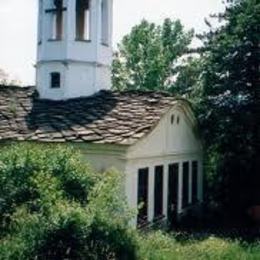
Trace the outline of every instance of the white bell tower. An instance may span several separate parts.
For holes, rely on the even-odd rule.
[[[39,0],[38,33],[37,66],[36,85],[41,99],[62,100],[80,97],[89,96],[103,89],[110,89],[111,85],[112,40],[113,0]]]

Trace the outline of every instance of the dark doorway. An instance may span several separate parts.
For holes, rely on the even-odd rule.
[[[193,161],[192,164],[192,203],[195,204],[198,202],[198,163],[197,161]]]
[[[189,162],[184,162],[183,165],[183,178],[182,183],[183,181],[183,186],[182,203],[182,207],[185,208],[189,205]]]
[[[145,169],[140,169],[138,172],[138,206],[142,205],[143,206],[139,209],[138,216],[138,226],[140,227],[144,225],[148,222],[148,185],[149,173],[149,169],[147,168],[143,168]]]
[[[170,226],[170,227],[174,227],[177,223],[177,218],[178,198],[178,181],[179,169],[179,165],[180,164],[177,163],[169,165],[168,187],[168,219]]]
[[[154,194],[154,219],[156,220],[162,217],[163,215],[163,166],[156,166],[155,169],[155,175]]]

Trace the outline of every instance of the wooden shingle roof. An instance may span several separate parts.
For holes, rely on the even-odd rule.
[[[90,97],[73,99],[65,101],[59,101],[39,100],[33,88],[5,87],[0,87],[0,141],[7,140],[50,142],[82,142],[103,143],[129,145],[133,144],[146,135],[155,127],[161,118],[176,102],[175,98],[164,93],[131,91],[122,93],[109,91],[102,91]]]

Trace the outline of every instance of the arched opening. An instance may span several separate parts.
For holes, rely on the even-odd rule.
[[[60,40],[62,39],[63,29],[63,0],[55,0],[53,1],[54,7],[52,14],[52,33],[51,38],[55,40]],[[52,11],[51,9],[50,11]]]
[[[91,1],[89,0],[76,0],[76,40],[90,40],[91,38]]]
[[[102,44],[108,45],[109,43],[109,13],[108,0],[102,0],[101,5],[101,40]]]

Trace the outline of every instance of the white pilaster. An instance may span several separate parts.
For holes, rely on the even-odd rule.
[[[168,164],[164,164],[163,175],[163,214],[167,219],[168,217],[168,177],[169,179],[168,168],[169,168]]]
[[[148,194],[148,220],[149,222],[153,221],[154,217],[154,192],[155,174],[155,167],[150,167],[149,170],[149,183]]]
[[[183,162],[180,162],[179,167],[179,171],[178,186],[178,213],[181,213],[182,211],[182,205],[183,189]]]

